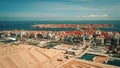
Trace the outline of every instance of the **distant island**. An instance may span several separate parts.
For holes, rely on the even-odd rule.
[[[33,25],[30,27],[35,28],[72,28],[85,30],[86,29],[92,29],[105,28],[114,27],[114,25],[110,24],[36,24],[38,25]]]

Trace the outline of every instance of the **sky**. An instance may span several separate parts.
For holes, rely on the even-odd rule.
[[[120,0],[0,0],[0,20],[120,20]]]

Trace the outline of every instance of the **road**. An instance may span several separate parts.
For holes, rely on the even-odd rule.
[[[80,54],[78,57],[80,57],[86,53],[90,48],[90,45],[91,43],[94,39],[93,38],[87,42],[82,46],[81,46],[79,50]],[[86,48],[87,45],[89,47]],[[84,49],[85,48],[85,51]]]

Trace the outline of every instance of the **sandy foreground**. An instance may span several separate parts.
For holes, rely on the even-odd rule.
[[[84,60],[71,59],[69,60],[64,64],[59,67],[62,68],[120,68],[118,67],[112,66],[98,63],[86,61]]]
[[[21,44],[17,46],[3,46],[6,44],[0,44],[0,68],[115,68],[117,67],[107,65],[99,64],[98,64],[91,62],[80,60],[72,59],[68,59],[64,58],[64,51],[60,50],[50,49],[46,49],[33,46],[29,45]]]

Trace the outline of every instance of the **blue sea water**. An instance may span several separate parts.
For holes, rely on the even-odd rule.
[[[32,28],[31,25],[40,24],[112,24],[116,27],[104,28],[100,28],[100,30],[105,31],[119,31],[120,33],[120,21],[0,21],[0,31],[5,30],[43,30],[41,29]],[[67,30],[75,30],[73,29],[64,29]],[[65,30],[63,29],[56,29],[59,30]],[[48,29],[43,29],[46,30]],[[55,29],[50,29],[53,30]]]

